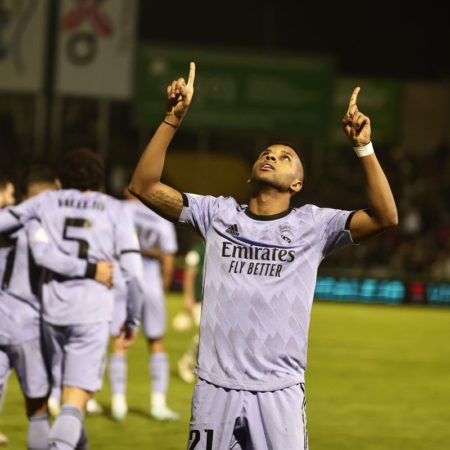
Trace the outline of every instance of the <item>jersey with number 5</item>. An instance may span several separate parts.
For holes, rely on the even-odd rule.
[[[2,213],[0,224],[1,229],[5,222],[15,220],[23,224],[32,219],[39,219],[51,242],[62,252],[68,255],[85,259],[92,263],[102,260],[121,260],[121,256],[129,252],[139,252],[138,242],[131,217],[119,201],[105,194],[97,192],[81,192],[70,188],[71,190],[47,191]],[[60,325],[80,324],[111,320],[113,307],[113,291],[97,281],[85,278],[67,279],[51,272],[42,290],[44,319],[49,323]]]

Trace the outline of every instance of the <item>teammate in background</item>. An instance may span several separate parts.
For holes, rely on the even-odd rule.
[[[15,192],[14,185],[10,177],[4,174],[0,173],[0,208],[2,208],[16,204],[15,203]],[[7,256],[12,247],[12,243],[11,243],[8,235],[0,235],[0,281],[3,277],[3,273],[6,261]],[[5,445],[8,441],[7,436],[0,432],[0,445]],[[4,394],[0,396],[0,413],[3,406]]]
[[[16,201],[15,194],[15,188],[11,178],[5,174],[0,173],[0,209],[10,206],[14,205]],[[11,239],[9,233],[0,233],[0,281],[3,277],[3,273],[6,263],[7,257],[14,245],[14,243]],[[0,444],[1,442],[1,434],[0,436]]]
[[[15,188],[12,179],[8,176],[0,172],[0,208],[5,208],[3,207],[14,205],[16,201],[15,196]]]
[[[103,186],[104,172],[103,162],[98,155],[86,149],[80,149],[68,153],[62,157],[59,178],[64,190],[48,191],[11,209],[11,213],[0,213],[1,230],[10,229],[33,219],[39,220],[50,242],[69,256],[76,256],[87,261],[88,270],[95,270],[97,262],[119,260],[131,289],[142,290],[142,260],[133,256],[139,253],[137,237],[131,219],[119,202],[111,197],[98,192]],[[84,414],[87,402],[94,392],[101,388],[109,331],[109,323],[112,317],[113,293],[108,287],[87,278],[72,280],[51,273],[43,288],[43,328],[47,346],[51,355],[63,352],[62,395],[62,408],[50,431],[49,449],[87,449],[87,438],[83,424]],[[128,318],[122,329],[128,346],[136,337],[140,304],[130,305]]]
[[[133,218],[135,227],[137,231],[144,272],[144,298],[142,310],[142,329],[148,341],[149,353],[148,369],[151,381],[150,415],[157,420],[178,420],[179,414],[171,410],[166,404],[166,393],[168,389],[169,375],[169,362],[164,343],[164,336],[166,325],[165,293],[169,290],[174,271],[174,256],[177,251],[176,233],[173,224],[164,219],[144,206],[133,196],[126,191],[124,195],[128,199],[125,203]],[[126,390],[127,370],[126,352],[123,348],[121,339],[113,339],[112,352],[109,363],[109,376],[112,393],[112,416],[118,420],[122,420],[127,414]]]
[[[28,449],[48,449],[49,419],[47,411],[47,400],[50,384],[42,345],[41,326],[41,303],[39,297],[39,285],[41,277],[41,268],[35,263],[44,260],[48,261],[52,270],[68,277],[84,277],[87,270],[87,261],[74,257],[69,257],[49,244],[45,232],[36,220],[30,220],[14,234],[14,246],[6,268],[0,293],[0,321],[2,325],[0,333],[0,394],[6,377],[11,368],[15,369],[25,399],[27,416],[29,420],[28,435]],[[55,175],[47,166],[38,165],[30,167],[24,174],[21,182],[24,201],[46,190],[53,190],[58,188]],[[111,278],[111,269],[102,262],[96,268],[96,280],[105,283]]]
[[[366,191],[370,209],[347,211],[307,205],[297,208],[290,207],[291,197],[303,188],[304,170],[299,154],[292,146],[275,143],[262,150],[252,168],[250,179],[250,196],[248,205],[240,205],[232,198],[184,194],[160,182],[165,154],[190,105],[194,91],[195,65],[191,63],[188,82],[180,78],[167,87],[167,113],[140,159],[130,184],[130,190],[144,203],[169,220],[190,225],[206,240],[205,274],[198,361],[196,371],[198,377],[193,396],[189,440],[190,449],[221,449],[242,448],[263,450],[268,449],[308,449],[304,387],[309,324],[318,267],[322,259],[335,250],[362,241],[398,224],[397,209],[389,184],[373,150],[370,119],[358,110],[357,99],[360,88],[353,90],[343,122],[344,133],[350,138],[366,178]]]
[[[203,269],[205,253],[205,244],[203,240],[199,240],[188,252],[185,257],[185,266],[183,284],[184,307],[187,312],[192,318],[195,326],[198,327],[200,323],[201,311],[201,305],[203,285]],[[198,355],[198,342],[199,336],[197,332],[192,339],[186,351],[178,361],[178,372],[181,379],[187,383],[193,383],[196,379],[193,371]]]

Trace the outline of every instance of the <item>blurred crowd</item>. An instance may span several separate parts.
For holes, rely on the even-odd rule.
[[[411,155],[401,149],[389,149],[377,148],[377,152],[391,184],[399,210],[399,227],[366,242],[358,247],[338,252],[325,260],[322,267],[329,269],[336,267],[375,273],[373,275],[398,277],[423,276],[441,280],[450,280],[450,149],[443,146],[425,155]],[[320,194],[319,205],[354,209],[366,204],[362,175],[352,163],[353,155],[347,151],[342,158],[333,160],[327,169],[326,191],[317,189]],[[315,187],[320,180],[313,180]]]

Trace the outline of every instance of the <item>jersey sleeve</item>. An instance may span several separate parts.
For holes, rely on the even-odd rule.
[[[95,278],[96,265],[89,263],[85,260],[67,255],[59,250],[50,240],[46,232],[37,219],[31,219],[25,224],[25,228],[33,256],[37,264],[45,268],[70,278],[78,278],[82,277]]]
[[[336,250],[354,244],[349,229],[349,223],[354,211],[340,210],[338,209],[313,207],[314,222],[317,228],[321,247],[322,247],[322,256],[325,257]]]
[[[117,225],[116,230],[116,249],[118,257],[120,269],[126,284],[127,294],[127,315],[126,322],[128,327],[134,329],[138,327],[144,293],[143,284],[143,273],[142,258],[140,254],[139,243],[130,212],[123,205],[120,209],[120,220]]]
[[[12,231],[22,226],[30,219],[34,218],[39,219],[39,212],[40,206],[45,196],[45,192],[43,193],[12,207],[7,208],[0,211],[0,232],[8,231]]]
[[[0,233],[9,233],[13,232],[18,229],[21,228],[22,224],[19,216],[14,212],[13,208],[9,207],[8,208],[0,209]]]
[[[132,218],[131,212],[123,205],[119,205],[116,210],[117,218],[111,219],[116,221],[114,241],[115,243],[115,252],[119,260],[122,254],[136,252],[140,252],[139,242]]]
[[[175,254],[178,250],[177,238],[176,234],[175,227],[171,222],[165,220],[162,224],[161,230],[160,241],[160,248],[162,253],[171,254]]]
[[[125,276],[126,288],[126,309],[127,313],[126,318],[126,323],[129,329],[138,329],[142,306],[144,299],[144,293],[142,261],[142,257],[137,253],[129,253],[122,256],[121,261],[121,268],[126,267],[127,276]],[[129,271],[132,270],[133,276],[129,276]]]
[[[205,238],[210,226],[215,213],[217,211],[219,204],[219,198],[211,196],[205,196],[194,194],[183,193],[183,208],[179,220],[180,223],[192,226],[197,232]]]

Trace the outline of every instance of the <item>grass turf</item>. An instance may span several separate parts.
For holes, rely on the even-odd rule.
[[[311,450],[441,450],[448,447],[450,440],[450,309],[375,306],[319,302],[314,305],[310,333],[309,356],[307,377],[308,425]],[[181,413],[182,419],[175,423],[159,423],[148,417],[149,401],[148,359],[145,341],[141,337],[129,354],[129,381],[128,390],[129,414],[124,422],[115,422],[106,415],[86,418],[91,450],[140,449],[178,450],[186,448],[186,444],[192,389],[178,378],[175,363],[188,344],[192,332],[175,333],[170,326],[170,319],[183,306],[179,294],[171,294],[168,299],[169,324],[166,342],[171,362],[171,375],[168,404]],[[10,439],[9,449],[26,448],[26,421],[22,399],[15,377],[11,376],[9,383],[4,409],[0,418],[0,428]],[[96,396],[107,412],[109,407],[109,387],[106,381],[104,390]]]

